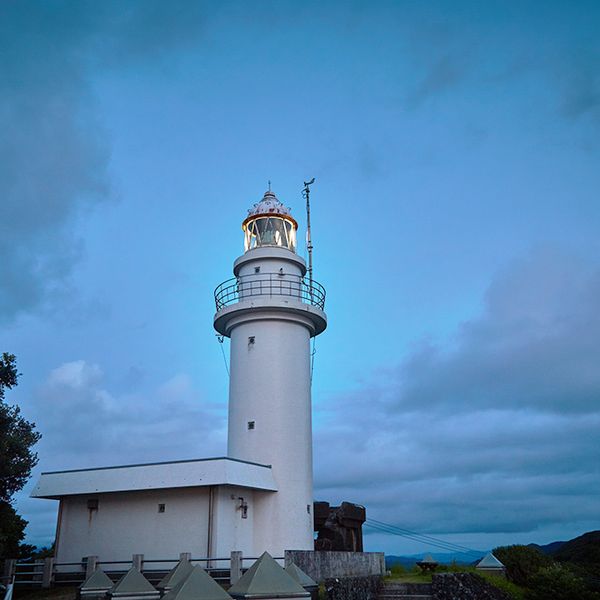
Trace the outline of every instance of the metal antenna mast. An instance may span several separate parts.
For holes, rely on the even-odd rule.
[[[309,290],[312,297],[313,285],[313,276],[312,253],[313,247],[311,237],[310,208],[310,187],[315,181],[314,177],[309,181],[304,183],[303,195],[306,200],[307,224],[307,244],[308,260]]]

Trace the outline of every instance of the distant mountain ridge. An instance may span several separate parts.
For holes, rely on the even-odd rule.
[[[561,541],[557,541],[544,545],[540,545],[533,543],[528,544],[528,548],[529,547],[535,548],[544,554],[548,555],[552,555],[559,550],[562,546],[569,542]]]
[[[456,553],[450,552],[446,553],[426,552],[406,556],[386,555],[386,567],[388,568],[396,564],[400,564],[406,568],[410,569],[427,554],[430,554],[435,560],[441,564],[450,564],[454,562],[461,564],[470,564],[477,562],[487,554],[490,550],[482,550],[478,559],[477,554],[465,553]]]
[[[542,545],[531,543],[527,546],[534,548],[560,562],[570,562],[589,567],[595,567],[600,564],[600,530],[594,530],[583,534],[568,541],[557,541]],[[390,569],[391,565],[400,564],[406,568],[410,569],[427,554],[431,554],[433,558],[441,564],[450,564],[454,562],[461,564],[472,564],[478,562],[477,554],[467,553],[444,553],[424,552],[419,554],[407,555],[386,555],[386,567]],[[490,550],[482,550],[480,558],[484,557]]]

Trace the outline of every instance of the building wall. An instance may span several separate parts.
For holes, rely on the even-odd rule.
[[[255,521],[256,497],[257,492],[249,489],[230,486],[220,486],[215,489],[214,503],[215,507],[213,523],[212,540],[212,558],[228,558],[232,550],[239,550],[246,556],[256,556],[253,540]],[[245,519],[242,505],[242,498],[247,507]],[[229,563],[225,563],[225,568],[229,568]],[[221,566],[220,562],[213,566]]]
[[[101,560],[130,560],[133,553],[143,553],[146,558],[178,558],[180,552],[191,552],[194,557],[205,557],[208,550],[208,524],[209,488],[184,488],[175,489],[63,497],[61,505],[56,562],[79,562],[84,556],[97,555]],[[87,509],[89,499],[98,499],[98,510]],[[165,512],[159,513],[158,504],[165,504]]]

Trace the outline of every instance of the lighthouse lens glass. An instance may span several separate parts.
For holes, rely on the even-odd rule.
[[[271,216],[266,217],[260,217],[247,223],[245,235],[245,249],[248,250],[255,247],[272,246],[285,247],[295,252],[296,248],[295,231],[293,224],[279,217]]]

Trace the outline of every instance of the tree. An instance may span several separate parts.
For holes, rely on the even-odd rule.
[[[526,600],[597,600],[600,596],[588,589],[584,581],[571,572],[567,567],[557,563],[555,563],[550,566],[541,568],[537,573],[530,578],[530,588],[526,594]]]
[[[0,559],[19,555],[20,543],[24,537],[24,532],[27,522],[18,515],[12,505],[12,496],[23,488],[29,477],[32,469],[37,463],[37,454],[30,449],[39,441],[41,434],[35,430],[35,425],[22,417],[18,406],[5,404],[5,389],[11,389],[18,384],[18,375],[15,356],[4,352],[0,360]]]
[[[518,585],[526,587],[530,587],[530,580],[541,568],[551,566],[552,560],[537,549],[529,546],[521,545],[513,545],[495,548],[493,551],[494,556],[505,566],[507,579]]]

